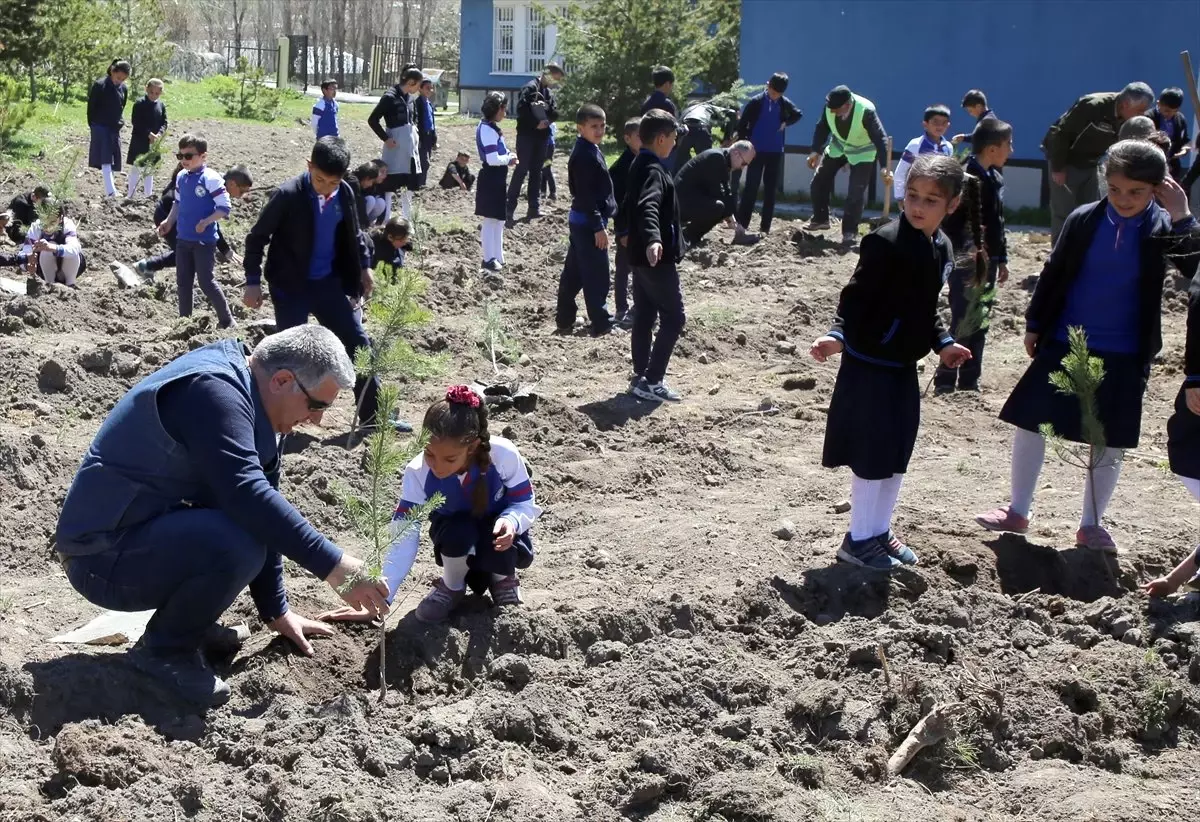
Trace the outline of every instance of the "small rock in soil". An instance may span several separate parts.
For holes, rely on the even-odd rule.
[[[532,678],[532,674],[527,660],[517,654],[504,654],[492,662],[488,672],[491,678],[507,683],[518,688],[522,688],[529,683]]]
[[[1141,629],[1134,628],[1125,632],[1121,637],[1121,641],[1126,644],[1137,646],[1141,646],[1143,639]]]
[[[587,664],[593,666],[613,661],[619,661],[628,649],[627,645],[623,642],[608,640],[601,640],[589,647],[586,653]]]
[[[521,354],[517,361],[520,366],[529,366],[532,362],[531,358],[526,354]]]
[[[707,486],[714,487],[719,486],[721,482],[720,478],[714,475],[707,475],[703,478]]]
[[[710,364],[711,360],[709,356],[706,352],[702,352],[698,357],[698,363],[704,365]]]
[[[783,386],[784,390],[813,390],[816,386],[816,378],[812,376],[806,376],[804,377],[790,377],[785,380]]]
[[[797,347],[796,342],[784,341],[779,341],[776,346],[776,352],[782,354],[788,355],[795,354]]]
[[[123,354],[116,357],[115,364],[115,371],[119,376],[128,378],[138,374],[142,364],[142,359],[131,354]]]
[[[749,716],[724,715],[717,718],[714,723],[713,730],[718,735],[733,740],[743,740],[751,733],[752,723]]]
[[[834,513],[841,514],[848,513],[851,509],[851,502],[846,499],[835,504],[832,509]]]
[[[747,335],[742,332],[738,332],[735,338],[735,342],[740,346],[745,346],[747,343]]]
[[[80,366],[88,371],[99,374],[106,374],[111,368],[113,361],[113,352],[105,348],[99,347],[84,351],[79,354],[77,360]]]
[[[1135,627],[1136,621],[1131,615],[1124,614],[1112,620],[1110,624],[1110,634],[1115,638],[1120,639],[1129,631]]]
[[[12,335],[20,332],[25,327],[23,322],[19,317],[5,315],[7,316],[0,317],[0,334]]]
[[[39,388],[46,393],[51,393],[64,391],[69,387],[70,381],[68,372],[63,364],[55,359],[50,359],[44,362],[39,372]]]
[[[786,519],[780,521],[779,525],[772,531],[773,535],[784,541],[790,541],[795,535],[795,526],[791,521]]]

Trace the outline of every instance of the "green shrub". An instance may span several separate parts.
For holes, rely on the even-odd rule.
[[[232,75],[209,78],[206,83],[212,96],[221,104],[226,115],[233,118],[273,122],[279,115],[284,98],[284,94],[266,84],[267,74],[261,67],[250,67],[245,57],[239,57]]]
[[[10,77],[0,75],[0,152],[4,151],[19,133],[33,112],[33,105],[23,98],[24,88]]]

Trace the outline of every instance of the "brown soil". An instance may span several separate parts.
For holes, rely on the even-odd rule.
[[[446,383],[491,375],[478,343],[487,303],[495,301],[529,365],[514,367],[541,398],[533,412],[499,411],[495,427],[514,439],[533,465],[545,515],[536,528],[539,559],[524,576],[525,608],[498,612],[475,600],[445,628],[422,628],[408,613],[437,571],[426,550],[388,636],[388,703],[376,704],[378,632],[346,626],[304,659],[262,631],[245,596],[227,616],[257,629],[244,650],[220,668],[234,689],[230,705],[200,716],[188,712],[127,667],[119,650],[63,648],[44,641],[98,612],[73,592],[47,552],[59,505],[81,455],[108,409],[141,375],[217,335],[209,313],[178,321],[173,283],[122,292],[106,263],[143,256],[151,206],[101,203],[96,172],[81,175],[81,230],[92,268],[79,287],[5,298],[0,319],[0,492],[4,513],[0,561],[0,820],[319,820],[323,822],[593,820],[1142,820],[1174,818],[1200,800],[1195,774],[1200,725],[1200,622],[1190,604],[1148,604],[1136,585],[1172,566],[1195,541],[1195,506],[1165,468],[1165,422],[1180,380],[1185,313],[1176,283],[1164,303],[1166,347],[1149,383],[1142,447],[1128,458],[1109,518],[1123,552],[1112,566],[1071,546],[1083,483],[1078,471],[1052,462],[1043,475],[1036,526],[1027,539],[982,534],[970,515],[1005,498],[1010,432],[995,415],[1024,366],[1019,319],[1048,246],[1045,236],[1014,236],[1011,286],[1002,289],[985,364],[984,394],[924,399],[921,438],[897,514],[897,530],[921,553],[922,565],[887,578],[831,563],[847,518],[832,509],[847,496],[847,475],[819,467],[826,408],[837,367],[808,360],[806,345],[823,330],[854,260],[784,224],[756,248],[731,248],[723,234],[682,266],[690,324],[672,362],[671,383],[686,396],[682,405],[656,408],[627,399],[628,339],[554,336],[552,304],[565,244],[565,204],[506,235],[509,266],[500,276],[480,277],[473,199],[433,189],[420,197],[428,230],[417,264],[429,277],[433,321],[417,343],[449,356],[444,377],[411,386],[402,413],[415,420]],[[290,438],[283,490],[318,527],[355,549],[332,489],[335,480],[357,481],[360,456],[343,448],[351,410],[344,400],[324,424]],[[209,135],[213,166],[246,162],[263,188],[302,168],[309,140],[303,127],[192,123]],[[935,702],[967,702],[957,741],[926,748],[899,779],[885,779],[887,758]],[[293,607],[309,615],[336,602],[328,587],[289,567]],[[266,196],[261,191],[235,207],[230,234],[239,241]],[[440,158],[474,144],[470,128],[445,128]],[[352,123],[349,140],[359,158],[376,149],[365,124]],[[224,265],[219,280],[236,303],[240,272]],[[793,539],[773,536],[781,518],[792,521]],[[242,329],[270,312],[243,312]]]

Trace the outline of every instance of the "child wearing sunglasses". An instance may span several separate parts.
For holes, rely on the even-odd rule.
[[[177,156],[181,169],[176,178],[176,200],[167,218],[158,226],[159,235],[165,237],[177,226],[176,257],[176,276],[178,288],[179,316],[191,316],[193,305],[193,284],[197,282],[217,313],[220,328],[228,328],[234,325],[228,302],[214,278],[215,258],[219,236],[216,223],[230,213],[231,201],[222,175],[206,166],[207,141],[199,135],[185,134],[180,140]]]

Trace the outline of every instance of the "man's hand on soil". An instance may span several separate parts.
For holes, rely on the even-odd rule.
[[[311,636],[331,636],[335,631],[328,625],[299,615],[290,610],[268,624],[269,628],[292,642],[300,652],[307,656],[313,656],[313,647],[306,637]]]

